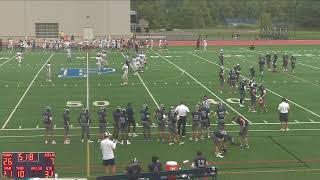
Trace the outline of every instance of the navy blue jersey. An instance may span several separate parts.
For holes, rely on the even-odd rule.
[[[268,63],[269,62],[271,61],[271,55],[269,54],[268,53],[265,57]]]
[[[103,111],[99,111],[98,113],[99,123],[106,123],[106,112],[102,110]]]
[[[81,112],[79,117],[78,120],[80,123],[89,123],[90,117],[89,118],[89,113],[87,112]]]
[[[127,124],[127,116],[123,113],[121,113],[119,117],[119,123],[120,125],[124,125]]]
[[[207,166],[207,161],[205,157],[203,156],[196,156],[193,160],[194,166],[197,168],[206,168]]]
[[[156,173],[160,173],[158,172],[162,171],[162,164],[159,162],[156,162],[149,164],[148,168],[150,172]]]
[[[173,125],[174,124],[177,122],[176,116],[176,112],[175,114],[174,110],[172,110],[168,112],[168,116],[169,124]]]
[[[291,59],[291,64],[295,65],[296,63],[296,58],[292,56]]]
[[[51,124],[52,122],[52,115],[50,111],[45,111],[45,113],[44,111],[42,115],[43,119],[43,122],[46,124]]]
[[[240,92],[244,92],[246,87],[246,85],[244,81],[240,81],[239,86],[239,90]]]
[[[252,68],[250,68],[250,72],[251,76],[254,76],[255,74],[255,70],[252,66]]]
[[[129,120],[133,119],[134,115],[134,109],[132,107],[128,107],[127,109],[126,107],[126,111],[127,113],[128,119],[131,119]]]
[[[222,107],[219,107],[216,112],[218,119],[224,119],[226,114],[226,109],[223,105]]]
[[[239,116],[239,117],[236,118],[236,123],[243,127],[244,125],[245,127],[249,125],[249,122],[243,118]],[[243,124],[243,122],[244,121],[245,124]],[[241,119],[243,120],[242,122]]]
[[[140,113],[142,122],[143,121],[149,121],[150,114],[149,113],[147,110],[141,110]]]
[[[163,123],[164,121],[164,110],[162,109],[158,110],[160,109],[157,109],[155,115],[155,116],[159,123]]]
[[[130,175],[132,175],[140,173],[142,169],[140,165],[138,164],[133,164],[129,166],[128,166],[126,170],[127,170],[127,174]],[[129,180],[135,180],[138,178],[130,177]]]
[[[119,122],[119,119],[122,113],[120,112],[115,111],[114,113],[113,111],[113,118],[116,124],[117,123]]]
[[[234,70],[233,70],[229,72],[229,79],[231,80],[235,80],[236,78],[236,74]]]
[[[201,119],[201,113],[198,111],[194,111],[192,112],[191,113],[191,117],[192,115],[193,122],[199,122]]]
[[[70,119],[69,112],[64,112],[63,115],[64,124],[65,126],[69,126],[70,122]]]
[[[209,109],[205,108],[207,107],[203,107],[200,109],[201,119],[202,120],[208,120],[209,118],[209,111],[210,113]]]
[[[224,80],[224,71],[219,71],[219,78],[220,80]]]
[[[215,131],[217,132],[214,132],[214,136],[217,138],[221,139],[225,137],[226,136],[219,131]]]
[[[258,62],[260,67],[264,66],[265,62],[265,61],[264,57],[259,57],[259,61]]]

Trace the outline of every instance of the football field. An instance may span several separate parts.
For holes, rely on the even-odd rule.
[[[137,125],[138,137],[130,138],[132,145],[122,145],[118,144],[115,152],[118,172],[122,173],[133,157],[139,159],[145,170],[153,155],[159,156],[162,163],[171,160],[179,162],[192,159],[197,150],[201,150],[212,166],[218,167],[219,180],[236,179],[242,180],[253,179],[267,180],[289,178],[293,180],[304,179],[315,180],[320,178],[320,143],[318,139],[320,135],[320,49],[316,46],[309,45],[305,46],[291,45],[289,46],[257,46],[253,52],[244,46],[228,46],[222,47],[212,46],[205,52],[195,52],[193,47],[169,47],[169,51],[154,51],[150,50],[146,53],[148,60],[148,69],[136,76],[129,72],[129,85],[121,85],[122,67],[124,60],[122,52],[111,51],[108,55],[108,68],[98,73],[95,58],[96,52],[73,52],[72,62],[68,62],[65,52],[25,52],[20,68],[14,56],[16,54],[5,51],[0,52],[0,152],[9,151],[51,151],[56,152],[56,170],[60,177],[94,177],[103,175],[103,168],[101,164],[101,154],[98,141],[98,118],[97,113],[101,106],[107,105],[108,130],[112,131],[113,120],[112,111],[118,106],[124,107],[131,101],[135,110],[135,118]],[[245,149],[235,145],[231,145],[223,159],[215,158],[213,141],[207,138],[196,142],[189,140],[191,128],[191,116],[188,117],[188,134],[184,140],[185,144],[169,146],[168,143],[157,143],[156,138],[156,125],[152,129],[152,142],[146,143],[143,138],[139,112],[144,104],[149,104],[150,112],[154,113],[158,105],[164,104],[167,111],[170,106],[176,106],[182,101],[192,110],[205,94],[216,102],[222,101],[230,114],[226,118],[226,130],[234,136],[238,137],[239,126],[231,120],[233,116],[240,115],[246,117],[251,123],[248,135],[250,149]],[[263,84],[267,89],[266,105],[269,111],[261,114],[248,112],[249,98],[245,103],[246,107],[242,108],[238,104],[239,93],[234,94],[225,82],[224,93],[218,92],[219,82],[218,75],[219,69],[217,52],[222,48],[224,52],[225,58],[226,77],[230,69],[236,64],[240,64],[242,78],[249,78],[249,66],[255,66],[257,82]],[[41,113],[46,106],[50,106],[52,110],[57,144],[44,145],[42,120]],[[92,121],[90,130],[93,143],[89,144],[80,142],[80,127],[77,120],[82,108],[89,108]],[[268,53],[278,52],[278,72],[270,72],[266,71],[264,77],[260,77],[258,65],[258,55]],[[290,131],[281,133],[277,109],[282,97],[286,97],[290,105],[289,125]],[[70,131],[71,145],[63,145],[63,111],[67,106],[70,110],[72,127]],[[296,72],[282,72],[282,55],[286,52],[297,57]],[[46,65],[49,60],[52,64],[53,70],[52,82],[46,81]],[[211,130],[215,130],[215,117],[211,116]],[[191,164],[186,164],[181,166],[188,169]],[[152,115],[151,120],[156,124],[156,119]],[[217,108],[213,104],[212,109]]]

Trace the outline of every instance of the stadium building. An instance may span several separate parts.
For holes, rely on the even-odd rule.
[[[73,35],[80,38],[85,37],[91,38],[105,36],[126,36],[130,35],[130,0],[0,0],[0,22],[1,26],[0,37],[14,37],[24,36],[42,38],[57,38],[61,32],[68,35]]]

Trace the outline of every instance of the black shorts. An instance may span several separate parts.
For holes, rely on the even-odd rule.
[[[282,122],[288,122],[288,113],[280,113],[279,120]]]
[[[115,158],[112,159],[104,160],[103,161],[103,165],[106,166],[110,166],[108,165],[112,166],[115,165]]]

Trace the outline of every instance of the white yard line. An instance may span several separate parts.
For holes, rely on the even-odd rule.
[[[252,122],[236,110],[233,108],[213,92],[205,86],[195,78],[186,71],[170,61],[166,58],[159,54],[160,53],[155,52],[158,56],[165,60],[169,63],[174,66],[178,69],[183,72],[187,75],[202,87],[214,96],[220,101],[222,102],[237,114],[243,117],[250,123],[252,123]]]
[[[300,105],[286,98],[287,100],[288,101],[293,104],[306,111],[320,118],[320,115]],[[214,64],[219,67],[220,67],[219,65],[213,62],[202,57],[192,53],[188,52],[190,54],[195,56],[208,62]],[[271,90],[267,88],[266,87],[267,91],[268,91],[277,96],[281,98],[282,98],[284,97]],[[241,77],[246,78],[245,76],[241,75]],[[225,69],[229,70],[229,69],[225,67]]]
[[[160,106],[159,105],[152,94],[149,89],[146,85],[141,77],[137,71],[137,75],[142,84],[146,90],[153,101],[157,107],[159,110],[160,108]],[[124,58],[125,58],[125,55],[122,53],[121,53]],[[130,66],[132,67],[131,63]]]
[[[1,129],[5,129],[6,125],[8,124],[11,119],[11,118],[22,101],[26,95],[36,79],[42,70],[47,64],[52,57],[53,57],[54,53],[51,54],[51,55],[46,61],[37,73],[33,79],[30,83],[28,87],[16,105],[3,125]]]
[[[1,67],[11,60],[17,56],[15,54],[14,56],[7,60],[1,64],[0,63],[0,67]]]

